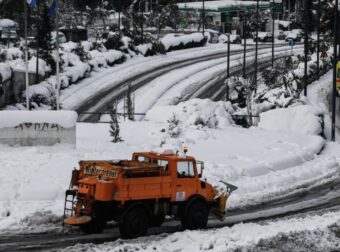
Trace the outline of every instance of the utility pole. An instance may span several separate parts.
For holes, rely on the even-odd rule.
[[[257,0],[256,15],[256,38],[255,55],[255,68],[254,75],[255,95],[257,91],[257,70],[258,58],[257,60],[258,54],[258,41],[259,19],[259,0]]]
[[[141,38],[143,44],[144,42],[144,32],[143,28],[144,24],[144,5],[143,7],[144,2],[145,1],[141,0],[140,4],[142,5],[141,10],[142,14],[141,19]]]
[[[247,35],[247,31],[246,33],[247,27],[247,15],[245,11],[244,13],[244,19],[243,30],[244,42],[244,46],[243,63],[243,78],[245,78],[246,74],[246,49],[247,41],[246,43]]]
[[[27,4],[26,0],[23,0],[24,4],[24,8],[25,24],[24,30],[25,40],[25,73],[26,91],[26,107],[28,111],[30,107],[29,104],[29,82],[28,65],[28,52],[27,35]]]
[[[120,29],[121,25],[120,26],[121,20],[121,16],[122,4],[122,0],[119,0],[119,4],[118,19],[118,30],[120,33]]]
[[[338,0],[335,0],[334,13],[335,22],[334,29],[334,42],[333,63],[333,84],[332,91],[333,89],[332,96],[332,120],[331,139],[333,141],[335,141],[335,124],[336,120],[335,120],[336,100],[336,78],[337,72],[336,74],[337,69],[338,53],[337,49],[338,43],[338,25],[339,27],[338,18]]]
[[[227,60],[227,79],[229,79],[230,75],[230,34],[228,34],[228,45]]]
[[[274,36],[275,32],[275,0],[273,0],[272,13],[272,70],[274,67],[274,54],[275,38],[275,34]]]
[[[59,76],[60,68],[60,63],[59,44],[59,9],[58,0],[56,0],[56,14],[55,18],[56,34],[56,83],[57,81],[56,88],[56,96],[57,106],[57,110],[60,110],[60,80]]]
[[[307,85],[308,85],[307,81],[308,73],[307,69],[308,65],[308,17],[309,5],[308,1],[310,0],[305,0],[304,3],[305,4],[304,9],[304,34],[305,32],[304,41],[304,51],[305,55],[304,64],[304,95],[307,96]]]
[[[317,23],[317,78],[319,81],[320,77],[320,25],[321,19],[321,7],[320,0],[318,0],[317,17],[318,22]]]
[[[202,29],[203,39],[205,35],[205,0],[203,0],[202,4],[203,2],[202,15],[202,20],[203,26],[202,24]]]
[[[36,45],[36,81],[38,84],[39,80],[39,49],[40,31],[40,4],[39,0],[37,0],[36,5],[37,3],[37,28]]]

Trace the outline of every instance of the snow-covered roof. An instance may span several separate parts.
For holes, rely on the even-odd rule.
[[[75,126],[77,121],[78,116],[75,111],[0,111],[0,128],[16,127],[17,126],[24,123],[42,123],[57,124],[65,128],[70,128]]]
[[[0,27],[11,27],[16,26],[16,23],[13,21],[9,19],[0,19]]]
[[[221,0],[219,1],[205,1],[205,9],[208,11],[228,11],[244,7],[251,7],[256,6],[256,1],[247,1],[227,0]],[[203,8],[203,2],[190,2],[188,3],[178,3],[178,7],[183,10],[188,9],[196,9],[198,10]],[[270,4],[270,2],[259,2],[260,9],[261,8],[269,8]]]

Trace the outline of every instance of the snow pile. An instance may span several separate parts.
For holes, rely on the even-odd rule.
[[[180,46],[181,44],[185,46],[187,44],[194,42],[198,43],[202,42],[204,38],[203,37],[202,33],[191,33],[193,34],[184,35],[172,34],[168,34],[161,39],[161,41],[167,51],[171,48],[173,47]]]
[[[283,131],[292,132],[311,135],[318,135],[322,134],[323,130],[322,119],[322,113],[315,108],[309,105],[298,105],[298,106],[286,108],[271,110],[260,114],[260,120],[259,127],[264,129],[278,131]]]
[[[90,64],[95,67],[94,68],[111,66],[112,65],[117,61],[123,58],[124,58],[124,53],[121,52],[116,50],[109,50],[106,52],[101,52],[97,50],[93,50],[89,52],[89,53],[91,57]]]
[[[5,59],[8,61],[14,60],[19,58],[23,58],[23,51],[22,51],[18,48],[14,48],[14,47],[12,48],[8,48],[4,50],[3,50],[1,54],[3,54]]]
[[[233,124],[233,121],[230,115],[233,111],[232,105],[228,102],[214,102],[209,99],[193,99],[188,101],[177,104],[179,105],[165,106],[156,106],[147,112],[144,120],[149,120],[155,122],[166,122],[174,116],[179,120],[183,127],[193,126],[206,126],[209,128],[224,128],[229,126]]]
[[[143,55],[144,55],[148,52],[147,51],[152,49],[152,43],[148,43],[146,44],[141,44],[135,47],[137,51],[138,51]]]
[[[5,27],[11,27],[16,26],[16,23],[13,21],[9,19],[0,19],[0,28]]]
[[[12,73],[11,69],[9,65],[4,63],[0,63],[0,83],[5,81],[11,78]]]
[[[339,251],[339,239],[337,234],[339,231],[339,212],[331,212],[320,215],[300,217],[257,223],[242,223],[227,227],[196,231],[185,231],[162,235],[157,237],[153,236],[130,240],[119,240],[98,245],[90,244],[78,244],[72,247],[65,248],[63,251],[109,251],[113,252],[126,251],[139,251],[143,252],[150,251],[160,252],[187,251],[226,251],[230,252],[243,251]],[[289,241],[296,246],[287,248],[288,242]],[[266,244],[264,239],[268,239]],[[279,240],[280,236],[284,239]]]
[[[39,75],[41,76],[45,76],[46,74],[47,73],[51,71],[50,65],[49,67],[46,62],[43,60],[39,58],[38,61],[39,66],[38,67]],[[34,55],[29,61],[28,67],[30,72],[36,72],[36,63],[37,59]]]
[[[67,52],[61,56],[61,57],[64,62],[64,68],[63,75],[67,76],[70,81],[74,83],[80,79],[85,77],[85,73],[86,73],[90,71],[90,66],[86,63],[82,62],[79,56],[73,53]]]
[[[78,116],[76,112],[72,111],[0,111],[0,128],[15,127],[21,124],[26,123],[44,123],[57,124],[65,128],[70,128],[75,126],[77,121]]]

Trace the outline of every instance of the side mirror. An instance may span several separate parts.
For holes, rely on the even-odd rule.
[[[199,175],[198,173],[198,177],[201,178],[202,178],[202,171]]]

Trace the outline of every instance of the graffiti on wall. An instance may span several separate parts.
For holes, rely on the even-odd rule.
[[[45,123],[23,123],[15,127],[15,129],[28,130],[33,129],[36,131],[59,131],[63,128],[61,126],[57,124]]]

